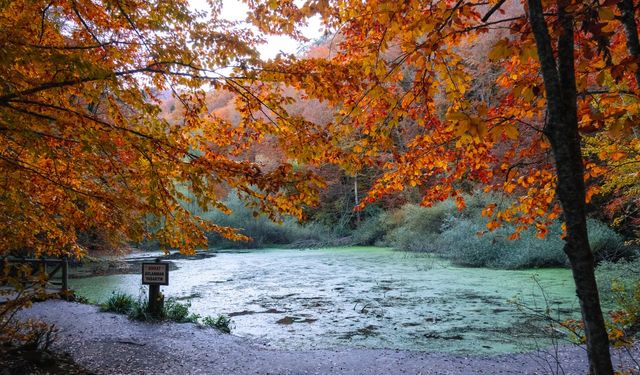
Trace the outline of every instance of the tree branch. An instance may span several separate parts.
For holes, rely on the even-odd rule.
[[[486,22],[505,2],[507,0],[501,0],[497,3],[491,8],[489,10],[482,18],[481,20],[482,22]]]

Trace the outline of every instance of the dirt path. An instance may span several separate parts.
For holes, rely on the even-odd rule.
[[[469,357],[446,354],[388,350],[358,349],[287,351],[271,348],[267,345],[232,335],[224,335],[211,328],[200,328],[192,324],[179,324],[173,323],[151,324],[130,321],[125,316],[99,312],[95,306],[53,300],[35,304],[31,309],[22,313],[22,317],[35,317],[56,325],[60,330],[55,349],[70,353],[75,360],[86,368],[99,374],[341,374],[539,374],[562,373],[554,367],[552,372],[547,362],[556,362],[550,354],[536,353],[487,357]],[[557,355],[566,374],[585,374],[587,369],[585,351],[578,347],[563,347]],[[620,357],[616,355],[616,362],[619,367]],[[632,363],[626,363],[628,369]]]

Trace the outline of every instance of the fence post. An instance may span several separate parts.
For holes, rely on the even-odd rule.
[[[61,285],[62,291],[65,295],[68,291],[68,259],[65,255],[62,260],[62,278]]]

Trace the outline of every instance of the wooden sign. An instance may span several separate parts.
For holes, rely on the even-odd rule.
[[[169,285],[169,263],[162,263],[156,262],[154,263],[142,263],[142,284],[149,285]]]

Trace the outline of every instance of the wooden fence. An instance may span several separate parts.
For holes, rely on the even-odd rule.
[[[3,261],[7,261],[11,264],[24,264],[24,263],[32,265],[34,269],[37,267],[41,273],[47,273],[47,284],[53,287],[60,287],[60,292],[65,293],[68,291],[68,261],[67,257],[55,259],[38,259],[14,257],[7,257],[1,260]]]

